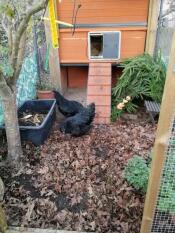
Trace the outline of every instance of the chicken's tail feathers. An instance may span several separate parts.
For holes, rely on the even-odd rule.
[[[61,93],[55,90],[53,91],[56,101],[60,102],[59,101],[64,99],[64,98],[61,94]]]
[[[91,104],[87,105],[87,109],[92,112],[95,112],[95,103],[89,103]]]
[[[87,108],[89,113],[90,119],[90,124],[92,122],[95,116],[95,103],[92,103],[88,105]]]

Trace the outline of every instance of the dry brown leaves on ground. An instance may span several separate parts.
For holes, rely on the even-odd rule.
[[[154,139],[154,129],[152,125],[147,123],[143,120],[131,121],[121,120],[113,124],[106,126],[94,126],[89,134],[80,138],[74,138],[61,134],[57,129],[57,125],[53,130],[47,142],[41,148],[37,148],[29,144],[24,144],[24,154],[26,157],[25,166],[19,173],[10,178],[9,171],[2,168],[0,174],[4,179],[6,187],[6,192],[4,204],[10,225],[47,228],[53,228],[69,230],[126,233],[138,233],[140,226],[143,209],[144,196],[137,192],[125,182],[123,175],[123,171],[128,159],[134,155],[139,155],[147,157],[151,150]]]

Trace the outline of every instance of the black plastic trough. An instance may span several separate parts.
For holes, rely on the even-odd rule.
[[[54,100],[28,100],[30,101],[26,101],[18,110],[18,114],[28,111],[30,112],[41,113],[47,113],[47,114],[43,121],[41,125],[37,126],[21,126],[19,127],[20,129],[21,140],[30,141],[37,146],[43,144],[44,142],[47,138],[50,130],[56,117],[56,101]],[[4,130],[4,126],[1,126],[0,128]]]

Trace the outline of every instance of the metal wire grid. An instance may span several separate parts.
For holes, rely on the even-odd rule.
[[[151,233],[175,233],[175,118],[172,124],[171,135],[171,136],[169,140],[169,144],[167,150],[166,158],[163,170],[162,176],[161,183],[157,200],[156,208],[151,229]]]
[[[159,192],[157,197],[157,201],[150,233],[175,233],[175,117],[172,121],[171,134],[168,145],[166,155],[164,166],[162,173],[161,182]],[[167,65],[168,64],[172,40],[174,29],[175,28],[171,26],[169,22],[172,19],[167,19],[166,25],[161,17],[163,13],[162,10],[167,1],[166,0],[162,0],[162,8],[160,14],[159,20],[161,21],[159,24],[157,39],[156,52],[161,51],[161,54],[165,61]]]
[[[172,11],[171,10],[173,3],[174,5],[173,0],[161,0],[160,8],[160,12],[159,16],[158,25],[157,35],[156,42],[155,54],[159,53],[160,52],[166,64],[168,64],[169,60],[169,56],[171,48],[171,44],[174,30],[175,26],[175,12],[174,7]],[[169,13],[165,15],[166,11]],[[165,9],[163,8],[167,8],[167,9],[165,12]],[[170,2],[169,4],[167,3]]]

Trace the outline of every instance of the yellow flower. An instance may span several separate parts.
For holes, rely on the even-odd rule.
[[[130,101],[131,99],[130,95],[129,97],[128,95],[126,98],[127,101]]]
[[[122,110],[125,105],[122,103],[120,103],[116,106],[118,110],[119,109]]]
[[[123,100],[124,105],[126,103],[128,103],[128,100],[124,99]]]

